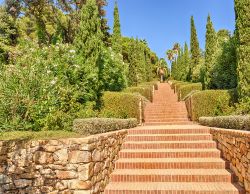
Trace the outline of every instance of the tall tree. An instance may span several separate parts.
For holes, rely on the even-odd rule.
[[[112,46],[113,50],[117,53],[121,53],[122,49],[121,40],[121,28],[119,14],[118,5],[116,0],[115,4],[114,13],[114,22],[113,29],[112,42]]]
[[[207,18],[206,33],[206,43],[205,50],[205,72],[204,81],[204,85],[206,89],[211,88],[211,85],[212,71],[216,61],[216,53],[217,43],[216,32],[213,26],[211,19],[209,14]]]
[[[238,87],[239,95],[241,99],[242,103],[246,103],[247,104],[247,108],[246,113],[250,113],[250,21],[250,16],[249,12],[250,8],[250,4],[249,0],[235,0],[236,23],[236,35],[238,43],[237,47],[237,60],[238,82]]]
[[[17,40],[17,36],[18,34],[14,19],[13,18],[6,10],[5,7],[1,6],[0,7],[0,62],[4,62],[4,63],[8,61],[9,55],[10,46],[14,46],[16,44]]]
[[[101,20],[99,16],[98,9],[97,5],[95,0],[87,0],[86,5],[82,7],[80,17],[79,29],[78,30],[74,42],[77,58],[77,62],[81,69],[77,73],[78,77],[77,79],[81,82],[82,86],[85,90],[81,97],[85,101],[97,101],[101,91],[100,90],[101,86],[100,79],[100,70],[103,64],[102,57],[104,47],[103,38],[103,33],[101,29]]]
[[[182,77],[183,81],[190,81],[190,60],[189,49],[187,44],[186,41],[184,46],[183,61],[183,65],[184,63],[183,71],[183,75]]]
[[[199,44],[198,40],[197,33],[194,21],[194,17],[192,15],[191,20],[191,39],[190,44],[191,56],[191,60],[190,71],[193,73],[194,68],[199,65],[200,59],[200,51]],[[195,78],[194,80],[193,75],[191,75],[192,79],[192,81],[195,81]]]

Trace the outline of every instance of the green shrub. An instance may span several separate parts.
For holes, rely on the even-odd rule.
[[[175,85],[174,92],[178,94],[179,93],[179,89],[184,86],[191,84],[190,82],[181,82],[176,84]]]
[[[196,92],[197,90],[200,91],[202,90],[202,84],[200,83],[191,83],[187,85],[183,85],[179,88],[178,93],[178,99],[180,100],[184,100],[187,95],[191,92],[195,90]]]
[[[102,108],[100,112],[100,117],[115,118],[120,118],[124,119],[129,118],[137,118],[138,122],[140,121],[141,114],[139,109],[139,105],[142,99],[142,110],[146,104],[144,103],[148,100],[139,94],[132,93],[118,92],[105,92],[102,98],[102,102],[103,104]]]
[[[230,107],[234,102],[235,98],[235,90],[207,90],[203,91],[197,92],[192,95],[185,101],[189,116],[193,121],[198,121],[199,117],[208,116],[216,116],[223,115]]]
[[[158,90],[158,81],[153,81],[149,82],[145,82],[138,85],[141,86],[149,86],[149,85],[153,87],[154,85],[154,89],[157,90]]]
[[[183,83],[183,81],[171,80],[170,83],[171,89],[175,89],[175,85],[179,83]]]
[[[122,92],[134,93],[138,93],[146,98],[151,101],[153,100],[153,87],[150,85],[144,85],[146,86],[135,87],[131,87],[127,88]]]
[[[104,133],[117,130],[133,128],[137,126],[137,119],[123,119],[105,118],[91,118],[87,119],[78,119],[74,120],[73,126],[73,130],[78,133],[84,135],[91,135],[95,134]]]
[[[233,129],[246,130],[250,131],[250,116],[234,115],[236,116],[227,116],[209,117],[200,117],[199,119],[199,123],[206,126],[224,128],[229,129]]]

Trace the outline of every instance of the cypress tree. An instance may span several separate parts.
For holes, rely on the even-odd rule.
[[[118,8],[117,1],[115,2],[114,15],[114,23],[113,27],[112,44],[113,50],[117,53],[121,53],[122,49],[121,40],[121,27],[120,23],[119,12]]]
[[[183,65],[184,63],[183,71],[183,75],[182,77],[183,81],[191,81],[189,80],[188,79],[190,66],[190,62],[189,49],[187,43],[185,42],[183,57]]]
[[[100,90],[101,87],[100,82],[100,70],[102,67],[103,62],[102,59],[102,55],[104,47],[103,41],[103,33],[101,29],[101,20],[98,12],[98,8],[95,0],[87,0],[86,5],[82,7],[80,14],[80,21],[78,30],[75,37],[74,44],[76,51],[77,58],[77,62],[81,69],[77,73],[77,80],[79,80],[79,87],[83,90],[82,95],[78,97],[85,101],[97,101],[101,91]]]
[[[213,26],[213,24],[211,20],[210,15],[208,15],[206,29],[206,34],[205,59],[205,70],[204,81],[204,85],[206,89],[211,88],[211,84],[212,70],[215,64],[216,56],[217,40],[216,36],[216,32]]]
[[[250,21],[250,17],[249,13],[250,9],[250,4],[249,0],[235,0],[236,23],[236,27],[237,47],[237,61],[238,83],[238,89],[240,97],[243,101],[247,100],[250,106],[249,100],[250,102]],[[250,108],[249,106],[249,110],[250,112]]]
[[[190,70],[192,74],[194,69],[194,68],[199,65],[200,59],[200,51],[199,44],[198,40],[197,33],[194,21],[194,17],[192,15],[191,20],[191,39],[190,43],[191,55],[191,61]],[[194,79],[192,75],[191,74],[192,80],[193,82],[194,80]]]

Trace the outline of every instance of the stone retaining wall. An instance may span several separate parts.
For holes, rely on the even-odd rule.
[[[88,137],[86,138],[77,138],[54,140],[24,141],[4,141],[0,142],[0,194],[18,193],[23,194],[39,194],[43,193],[50,194],[96,194],[102,193],[109,180],[109,177],[114,168],[114,163],[118,158],[118,154],[127,132],[125,129],[120,131],[112,132]]]
[[[247,194],[250,194],[250,132],[237,130],[223,129],[215,128],[211,128],[211,134],[213,135],[213,139],[217,142],[218,149],[220,149],[222,153],[223,158],[224,158],[230,162],[230,168],[235,174],[238,178],[239,183],[245,188]]]

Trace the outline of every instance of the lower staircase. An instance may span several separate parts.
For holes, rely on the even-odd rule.
[[[135,128],[128,130],[128,135],[119,154],[119,158],[116,163],[114,172],[111,175],[110,182],[105,189],[104,194],[245,194],[244,190],[235,183],[232,173],[228,170],[229,164],[220,157],[220,151],[216,148],[216,144],[213,140],[209,132],[209,128],[197,125],[188,120],[185,105],[181,102],[177,102],[177,98],[171,89],[169,85],[164,83],[159,85],[159,90],[155,93],[153,103],[148,104],[145,111],[145,126]]]

